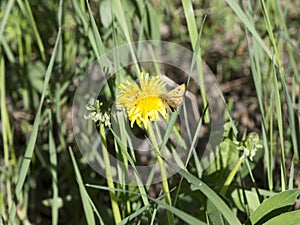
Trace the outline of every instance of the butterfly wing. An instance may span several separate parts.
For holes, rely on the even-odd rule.
[[[173,111],[177,109],[177,108],[183,104],[184,96],[184,95],[186,88],[185,84],[183,84],[175,88],[166,94],[161,96],[162,98],[165,102],[171,109]]]

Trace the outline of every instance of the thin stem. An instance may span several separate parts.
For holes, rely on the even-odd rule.
[[[155,149],[156,149],[155,154],[156,157],[158,161],[160,168],[162,180],[163,189],[165,196],[165,200],[168,205],[172,206],[172,203],[169,188],[166,172],[165,165],[164,167],[164,162],[159,153],[161,153],[160,149],[158,147],[157,141],[152,127],[150,123],[149,123],[147,128],[148,134],[149,132],[150,139]],[[174,225],[174,215],[169,211],[167,211],[168,220],[170,225]]]
[[[233,179],[239,168],[241,164],[244,160],[245,158],[244,153],[239,159],[234,167],[228,176],[220,192],[221,195],[225,196],[225,194],[226,194],[229,187]]]
[[[115,224],[117,224],[121,222],[121,216],[117,200],[114,189],[115,189],[113,181],[111,172],[111,168],[110,164],[109,157],[107,149],[107,145],[105,132],[105,128],[103,123],[101,123],[100,126],[100,134],[102,143],[102,147],[103,155],[106,171],[106,177],[108,186],[110,189],[109,193],[110,195],[111,202]]]

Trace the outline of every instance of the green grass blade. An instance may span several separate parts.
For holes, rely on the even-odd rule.
[[[9,46],[4,38],[2,38],[2,40],[0,42],[2,45],[4,52],[5,52],[8,59],[11,64],[14,64],[15,63],[15,59],[11,49],[10,46]]]
[[[266,116],[265,108],[263,107],[268,107],[264,104],[263,99],[263,95],[265,94],[262,86],[263,84],[261,75],[260,60],[259,62],[260,57],[260,53],[258,44],[256,40],[254,38],[253,43],[253,45],[251,46],[248,35],[247,37],[247,41],[249,53],[251,70],[252,70],[252,77],[254,82],[255,88],[257,94],[258,102],[261,113],[262,119],[261,123],[263,139],[263,143],[265,151],[265,156],[267,175],[268,183],[270,190],[273,190],[273,172],[272,174],[273,168],[272,160],[273,150],[273,144],[269,145],[268,146],[267,130],[266,126],[268,123]],[[271,109],[270,116],[270,128],[268,128],[272,131],[273,124],[272,121],[273,116],[273,112]],[[271,131],[270,136],[270,143],[272,143],[272,140],[273,134]],[[271,95],[270,101],[272,105],[272,101],[273,103],[272,96],[274,95]]]
[[[116,18],[120,24],[124,34],[125,38],[125,40],[128,42],[126,43],[130,43],[132,42],[131,35],[129,28],[126,21],[127,21],[124,12],[121,1],[119,0],[115,0],[111,1],[111,7],[114,11]]]
[[[156,200],[158,199],[150,198],[153,201],[161,207],[164,208],[169,211],[174,215],[175,215],[180,218],[188,224],[193,225],[204,225],[207,224],[199,220],[185,212],[181,210],[176,208],[176,207],[171,206],[162,201]]]
[[[174,169],[178,170],[179,174],[185,178],[188,182],[194,185],[196,189],[200,190],[214,205],[222,214],[229,224],[234,225],[241,225],[241,224],[238,219],[230,209],[225,203],[212,189],[199,179],[187,171],[182,169],[178,169],[176,165],[173,164],[167,160],[164,161],[168,164]]]
[[[114,184],[112,176],[111,166],[109,156],[107,145],[107,141],[106,136],[105,127],[104,123],[100,123],[100,128],[99,128],[101,140],[102,153],[105,166],[106,170],[105,169],[105,174],[107,185],[112,189],[114,188]],[[115,223],[119,223],[121,220],[121,215],[118,203],[118,201],[116,193],[114,191],[110,191],[109,193],[110,195],[111,205],[113,213]]]
[[[178,114],[177,112],[173,113],[172,112],[170,120],[168,121],[168,125],[167,130],[166,130],[164,135],[163,138],[160,148],[163,149],[164,149],[169,139],[174,126],[177,120]]]
[[[295,169],[294,162],[295,158],[293,158],[292,161],[290,170],[289,177],[288,189],[290,190],[294,188],[294,177]]]
[[[267,30],[273,47],[279,71],[280,79],[282,85],[285,98],[287,105],[288,113],[288,117],[291,129],[292,135],[292,141],[294,145],[296,156],[298,156],[298,148],[296,138],[296,128],[294,124],[295,122],[293,106],[289,95],[285,81],[284,68],[283,69],[280,56],[274,34],[273,29],[269,16],[269,12],[267,8],[264,0],[261,0],[261,3],[263,11],[264,18],[266,25]],[[277,117],[279,130],[280,140],[281,152],[282,184],[282,190],[286,190],[286,179],[285,162],[286,164],[285,157],[284,143],[283,128],[283,122],[281,109],[282,105],[278,94],[279,90],[276,89],[276,99]]]
[[[148,15],[150,21],[149,22],[149,39],[154,40],[159,40],[160,38],[160,30],[158,29],[159,25],[157,18],[156,10],[153,7],[149,1],[146,1],[146,8],[149,15],[149,17]]]
[[[3,34],[8,18],[9,15],[12,8],[14,4],[14,0],[9,0],[9,1],[6,6],[5,9],[4,15],[1,22],[0,27],[0,46],[2,45],[2,41],[4,38],[3,39]]]
[[[122,117],[118,119],[121,131],[121,138],[121,140],[118,135],[112,129],[111,131],[117,143],[119,143],[121,152],[123,156],[126,159],[123,161],[128,161],[132,167],[133,168],[135,177],[138,184],[138,187],[140,191],[142,194],[142,199],[145,206],[149,204],[149,202],[146,196],[146,191],[142,181],[140,177],[137,168],[136,170],[135,162],[129,154],[125,146],[127,146],[126,139],[127,138],[122,136],[126,133],[122,131],[126,130],[124,122],[123,117]]]
[[[87,33],[88,33],[88,27],[89,27],[87,19],[80,6],[78,1],[76,0],[72,0],[72,5],[74,9],[75,13],[75,15],[79,17],[80,18],[79,23],[80,24],[82,24],[84,32]]]
[[[294,109],[292,101],[288,91],[288,87],[285,81],[285,79],[283,73],[281,73],[280,76],[280,78],[284,95],[286,102],[288,114],[288,119],[291,131],[291,135],[294,151],[296,157],[299,161],[300,151],[300,146],[298,146],[297,136],[298,138],[299,136],[299,134],[297,130],[297,126],[300,124],[296,124],[295,114],[296,114]]]
[[[75,172],[76,178],[79,188],[81,199],[83,205],[83,209],[85,214],[86,221],[88,225],[96,225],[94,216],[93,209],[89,201],[89,197],[84,185],[80,172],[78,167],[72,150],[71,149],[69,150],[73,166]]]
[[[283,131],[283,127],[282,108],[282,104],[280,95],[279,90],[278,82],[277,79],[276,72],[274,72],[274,84],[275,98],[276,110],[276,114],[278,126],[280,143],[281,157],[281,184],[282,190],[286,190],[286,184],[287,186],[286,177],[286,173],[285,164],[286,162],[285,157],[286,159],[285,152],[284,138]]]
[[[119,225],[125,225],[127,224],[138,216],[147,211],[147,209],[151,207],[151,205],[149,204],[147,205],[146,205],[136,211],[127,217],[123,219],[120,223],[117,224]]]
[[[14,196],[14,201],[11,208],[9,215],[9,222],[10,224],[14,224],[16,213],[16,208],[20,198],[25,179],[27,175],[35,146],[36,141],[41,117],[41,112],[45,97],[50,78],[54,64],[55,59],[57,51],[59,41],[61,37],[61,29],[59,29],[56,41],[50,61],[45,75],[44,84],[39,106],[34,122],[32,130],[24,155],[19,171],[20,171],[18,179],[16,185]]]
[[[116,18],[121,26],[121,28],[124,34],[125,38],[126,41],[129,45],[131,56],[135,65],[136,70],[139,75],[140,71],[140,68],[138,64],[134,48],[132,42],[132,40],[128,25],[127,24],[125,14],[120,0],[112,0],[111,3],[111,7],[113,10],[116,17]]]
[[[3,146],[4,165],[5,171],[6,170],[11,167],[11,161],[15,163],[14,157],[13,152],[14,154],[12,135],[12,131],[9,119],[6,102],[6,94],[5,89],[6,91],[5,85],[6,87],[5,74],[5,63],[3,55],[0,55],[0,87],[1,117],[1,126]],[[6,194],[1,194],[0,201],[0,208],[2,205],[4,209],[5,207],[6,203],[8,208],[11,207],[12,203],[12,195],[11,191],[12,189],[11,185],[11,180],[9,179],[4,179],[6,172],[3,172],[4,176],[3,179],[6,181],[4,181],[6,190]],[[11,153],[12,155],[9,154]],[[1,181],[2,183],[2,178]]]
[[[93,34],[94,40],[91,41],[95,42],[97,51],[95,52],[98,59],[100,58],[100,55],[105,53],[105,48],[102,40],[98,30],[97,25],[94,19],[93,14],[90,7],[88,0],[86,0],[87,8],[88,8],[88,12],[90,17],[92,30]]]
[[[28,0],[25,0],[25,4],[27,11],[27,15],[30,17],[28,18],[33,30],[33,32],[35,36],[39,50],[40,50],[41,56],[43,61],[46,61],[46,59],[44,47],[43,43],[41,38],[36,24],[34,19],[30,5]]]
[[[58,47],[56,59],[56,64],[59,65],[58,69],[58,73],[63,73],[63,54],[64,48],[63,41],[61,38],[58,45]],[[62,20],[63,4],[63,0],[60,0],[59,3],[57,18],[58,22],[58,27],[61,28],[62,26]]]
[[[203,22],[199,34],[198,32],[196,20],[194,13],[194,10],[192,5],[192,1],[188,0],[182,0],[182,3],[186,20],[188,28],[190,40],[194,51],[197,54],[193,56],[193,61],[191,65],[190,71],[192,71],[194,65],[193,63],[197,56],[196,64],[198,72],[199,82],[200,87],[205,87],[204,81],[204,77],[202,65],[202,56],[200,44],[201,36],[203,26]],[[201,95],[203,103],[203,106],[206,107],[207,103],[205,88],[200,88]],[[209,114],[205,114],[205,121],[209,122]]]
[[[51,214],[52,212],[52,225],[57,225],[58,223],[58,204],[59,200],[58,195],[58,187],[57,164],[57,157],[55,143],[53,135],[52,126],[53,128],[52,113],[50,109],[48,109],[49,125],[49,149],[50,167],[50,171],[52,178],[52,189],[53,193],[52,198],[52,206],[51,204],[52,209]]]
[[[136,195],[141,196],[141,198],[149,199],[147,198],[149,197],[145,194],[142,194],[139,192],[130,191],[122,189],[115,189],[117,188],[112,189],[108,187],[104,186],[95,185],[91,184],[86,184],[87,187],[109,191],[113,190],[117,192],[127,193]],[[128,222],[132,220],[137,216],[145,212],[146,212],[147,209],[152,206],[149,202],[148,203],[134,213],[127,217],[122,220],[118,225],[124,224],[128,224],[125,222]],[[161,199],[165,197],[164,196],[161,196],[157,199]]]
[[[273,55],[266,45],[257,32],[253,24],[249,19],[245,13],[243,12],[241,8],[238,4],[236,0],[226,0],[226,1],[228,4],[236,14],[246,27],[257,41],[261,48],[265,51],[268,56],[273,62],[276,66],[276,61],[274,60]]]
[[[290,38],[290,37],[287,26],[287,22],[284,14],[281,7],[282,7],[279,0],[275,0],[276,7],[279,15],[280,20],[280,25],[282,26],[285,38],[286,42],[287,41],[286,45],[288,54],[289,54],[289,58],[290,64],[296,80],[299,81],[299,71],[297,68],[297,63],[295,57],[294,51],[297,46],[295,46]]]
[[[159,198],[163,197],[165,196],[161,196],[157,199],[147,196],[149,199],[159,205],[159,207],[164,208],[183,220],[188,224],[195,225],[203,225],[207,224],[191,216],[185,212],[181,210],[167,204]],[[87,186],[98,189],[106,190],[110,191],[111,189],[111,188],[95,185],[93,185],[87,184]],[[141,196],[141,194],[136,192],[129,191],[125,191],[120,189],[114,189],[114,191],[123,192],[125,192]]]

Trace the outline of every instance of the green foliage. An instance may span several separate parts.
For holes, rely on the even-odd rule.
[[[277,194],[264,201],[250,216],[248,220],[245,224],[260,224],[264,223],[268,221],[269,224],[273,224],[277,220],[272,221],[274,217],[279,216],[280,214],[288,212],[288,211],[294,204],[298,197],[300,193],[300,189],[294,189],[292,190],[288,190]],[[283,221],[283,218],[289,218],[289,214],[284,214],[286,215],[282,218],[278,219],[278,221]],[[290,224],[289,220],[288,220],[283,223],[287,223]],[[293,224],[295,220],[291,220],[291,224]]]
[[[264,0],[258,1],[193,1],[187,0],[177,1],[69,0],[63,1],[8,0],[0,2],[0,103],[1,107],[0,138],[0,224],[113,224],[115,220],[121,224],[167,224],[167,216],[174,216],[174,224],[299,224],[300,212],[295,206],[299,196],[300,115],[299,92],[300,83],[299,74],[299,36],[297,30],[299,26],[299,1]],[[161,147],[171,149],[172,155],[182,169],[170,164],[178,173],[167,181],[170,193],[159,184],[145,185],[140,177],[132,173],[138,187],[111,182],[93,171],[78,149],[73,135],[72,118],[72,106],[75,92],[78,84],[90,66],[97,60],[107,66],[109,59],[100,57],[114,47],[140,40],[158,40],[174,42],[194,50],[195,56],[190,65],[181,65],[198,68],[199,85],[204,87],[202,65],[195,61],[196,56],[204,60],[212,69],[221,85],[224,101],[229,102],[224,118],[228,119],[223,131],[223,140],[217,147],[218,151],[208,168],[201,170],[202,136],[201,143],[192,142],[195,148],[187,149],[178,129],[179,124],[176,112],[172,113],[166,126],[166,133],[157,133],[162,142]],[[90,102],[88,118],[91,126],[95,123],[108,151],[124,165],[111,165],[99,155],[100,166],[111,167],[116,174],[125,174],[130,166],[135,171],[141,163],[126,133],[126,117],[101,110],[114,100],[118,92],[118,85],[126,80],[134,81],[141,70],[159,74],[160,65],[137,64],[123,68],[108,80],[108,85],[99,97],[100,101]],[[173,133],[185,151],[190,151],[189,161],[182,162],[171,139]],[[189,91],[197,94],[197,99],[206,106],[206,89],[194,90],[191,84]],[[214,111],[194,125],[198,128],[210,128],[209,120]],[[141,138],[150,134],[135,126],[131,131]],[[117,53],[120,57],[126,55],[137,56],[133,45],[127,53]],[[151,182],[156,171],[152,170],[147,181]],[[117,120],[118,130],[110,124]],[[166,196],[171,198],[171,203],[165,202]],[[83,141],[89,141],[88,137],[82,137]]]

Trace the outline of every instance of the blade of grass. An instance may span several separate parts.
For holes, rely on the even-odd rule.
[[[57,157],[55,143],[52,130],[53,126],[52,115],[51,109],[48,109],[49,125],[49,149],[50,167],[50,171],[52,178],[52,189],[53,193],[52,198],[52,206],[51,204],[52,209],[51,214],[52,212],[52,225],[54,225],[58,224],[58,209],[59,211],[58,204],[59,201],[58,196],[58,189],[57,168]]]
[[[63,49],[64,51],[63,41],[61,38],[58,45],[57,55],[56,58],[56,62],[58,66],[59,64],[58,72],[62,74],[63,74]],[[62,20],[63,4],[63,0],[61,0],[59,1],[58,14],[57,12],[58,27],[61,28],[62,26]]]
[[[6,25],[8,18],[8,17],[10,14],[10,12],[14,4],[14,0],[9,0],[6,6],[5,5],[5,10],[4,15],[1,22],[0,29],[0,47],[2,44],[2,40],[4,39],[3,36],[4,29]]]
[[[106,135],[105,130],[105,125],[102,123],[101,123],[99,128],[101,140],[101,144],[104,162],[106,170],[105,169],[107,185],[112,189],[114,188],[114,184],[111,171],[111,167],[108,150],[107,145]],[[111,204],[113,212],[114,219],[116,224],[120,222],[121,220],[121,214],[119,208],[117,197],[114,191],[111,191],[109,192],[110,196]]]
[[[138,184],[138,187],[140,191],[142,194],[142,199],[145,206],[149,204],[149,202],[147,198],[145,187],[139,175],[139,173],[135,165],[135,160],[130,156],[127,146],[126,139],[126,135],[125,135],[127,131],[126,132],[124,117],[122,116],[118,116],[118,123],[120,131],[121,139],[119,138],[118,134],[116,134],[114,130],[110,130],[114,136],[115,140],[119,143],[120,149],[124,158],[125,158],[125,161],[128,161],[132,167],[133,168],[135,177]],[[129,146],[129,150],[133,150],[133,146]]]
[[[79,16],[80,20],[77,22],[80,24],[82,24],[84,32],[87,33],[88,33],[88,22],[86,17],[82,10],[82,8],[80,6],[78,1],[76,0],[72,0],[72,5],[74,9],[76,17],[77,16]]]
[[[294,112],[292,104],[285,82],[284,69],[281,62],[280,56],[274,34],[272,25],[269,16],[270,13],[267,8],[264,0],[260,0],[263,11],[263,15],[266,26],[267,31],[274,50],[274,53],[278,68],[281,83],[283,87],[283,91],[287,105],[288,113],[288,117],[292,133],[292,141],[294,145],[296,154],[298,157],[298,148],[296,138],[296,132]],[[276,87],[275,92],[276,111],[280,142],[281,154],[281,180],[282,190],[286,190],[287,186],[286,176],[285,163],[286,163],[285,158],[285,150],[283,130],[283,125],[282,110],[281,112],[282,106],[277,82],[275,67],[274,69],[275,78],[274,82]]]
[[[7,43],[5,39],[4,40],[3,35],[0,42],[1,43],[4,51],[5,52],[8,59],[11,64],[15,64],[15,60],[14,56],[10,47]]]
[[[11,156],[10,157],[10,152],[14,153],[13,152],[13,147],[12,132],[7,109],[6,101],[5,84],[5,64],[3,55],[0,55],[0,86],[1,114],[1,124],[2,128],[1,129],[3,144],[4,164],[4,168],[8,170],[10,170],[11,164],[10,160],[13,159],[13,155]],[[7,203],[8,208],[10,208],[12,204],[12,195],[11,191],[12,189],[11,184],[11,180],[7,178],[5,181],[6,195],[7,196],[3,195],[1,199],[2,202],[2,199]],[[3,204],[3,208],[4,208],[6,204]],[[15,165],[15,161],[14,159],[14,163]],[[5,174],[5,172],[2,173]],[[6,196],[6,201],[5,200]]]
[[[171,117],[169,121],[168,122],[168,126],[163,137],[162,143],[160,145],[161,149],[164,149],[168,141],[174,126],[177,120],[178,114],[179,113],[175,112],[171,114]]]
[[[37,26],[35,22],[35,20],[33,16],[31,8],[28,0],[25,0],[25,5],[27,10],[27,14],[24,16],[28,16],[30,18],[28,18],[33,30],[33,32],[35,36],[37,43],[39,49],[41,54],[42,59],[45,63],[46,59],[45,52],[43,43],[38,30]]]
[[[138,216],[145,212],[146,212],[146,210],[152,206],[153,207],[149,202],[148,205],[146,205],[136,211],[127,217],[122,220],[118,225],[125,225],[127,224]],[[162,195],[158,197],[158,200],[160,200],[164,198],[164,196]],[[139,193],[135,193],[133,194],[137,194]]]
[[[294,166],[294,162],[295,158],[293,156],[290,170],[289,177],[288,190],[290,190],[294,188],[294,173],[295,171]]]
[[[227,3],[236,14],[246,27],[257,41],[261,48],[265,51],[268,56],[273,62],[276,66],[276,61],[274,60],[273,55],[269,49],[259,35],[256,30],[253,24],[249,19],[246,14],[242,11],[241,7],[238,5],[237,1],[233,0],[226,0]]]
[[[278,50],[276,43],[276,41],[274,35],[273,30],[270,19],[269,18],[269,12],[266,7],[265,2],[264,0],[260,0],[263,12],[263,16],[266,26],[267,31],[271,42],[273,47],[274,54],[275,56],[275,60],[274,60],[273,61],[274,57],[272,53],[272,60],[275,65],[278,66],[279,70],[280,71],[284,70],[283,69]],[[276,59],[276,63],[274,63],[274,62]]]
[[[297,137],[299,137],[299,133],[297,131],[297,124],[295,123],[296,119],[295,118],[295,114],[293,104],[291,98],[289,94],[288,87],[285,80],[284,74],[282,71],[280,74],[280,79],[282,87],[286,102],[288,114],[288,119],[291,131],[291,137],[293,145],[295,155],[297,159],[299,159],[300,151],[300,149],[298,145]]]
[[[273,31],[272,25],[269,16],[269,11],[268,11],[264,0],[260,0],[263,11],[264,18],[267,30],[271,41],[278,67],[280,78],[281,83],[283,88],[283,91],[287,105],[288,113],[288,117],[292,134],[292,141],[294,144],[296,154],[298,157],[298,148],[296,138],[296,134],[294,112],[290,97],[288,93],[287,87],[285,82],[284,69],[281,62],[280,55],[278,50],[277,45]],[[276,84],[275,94],[276,98],[276,110],[279,133],[281,151],[281,155],[282,185],[282,189],[286,191],[287,185],[286,177],[285,162],[286,164],[285,157],[285,153],[283,129],[283,122],[281,108],[282,110],[282,104],[280,98],[279,91],[277,84]],[[276,72],[274,67],[275,78],[276,76]],[[274,82],[278,82],[277,79]]]
[[[122,144],[118,145],[117,138],[114,139],[116,156],[117,158],[117,172],[122,189],[126,190],[129,187],[127,186],[128,176],[129,160],[131,160],[130,162],[133,167],[135,176],[142,194],[145,190],[144,186],[139,177],[134,163],[131,162],[135,161],[134,154],[132,154],[133,158],[129,155],[134,151],[131,145],[128,150],[126,140],[128,138],[126,134],[127,134],[124,123],[124,118],[117,114],[115,118],[118,118],[118,127],[120,130],[119,135],[121,139]],[[112,61],[113,61],[114,66],[118,68],[123,68],[120,64],[120,57],[119,59],[120,52],[116,49],[114,52]],[[123,77],[121,71],[117,70],[115,75],[116,79],[116,83],[112,83],[108,82],[108,85],[112,94],[114,91],[113,85],[120,83],[120,78]],[[131,208],[131,203],[128,198],[122,203],[127,207],[121,207],[123,218],[126,213],[130,213],[132,209]],[[113,26],[112,30],[113,40],[115,44],[119,38],[115,28],[115,22],[113,19],[112,26]],[[143,199],[144,203],[148,203],[148,199]],[[114,135],[113,129],[110,129]],[[113,13],[111,11],[112,16],[113,18]],[[109,6],[110,10],[112,6]]]
[[[273,82],[274,86],[275,96],[276,114],[279,132],[281,156],[281,186],[283,191],[286,190],[287,184],[286,180],[285,157],[285,148],[284,143],[283,128],[282,109],[282,104],[280,95],[279,90],[277,78],[275,68],[274,69],[274,78]]]
[[[156,10],[153,8],[152,3],[151,3],[148,1],[146,1],[146,8],[149,15],[148,17],[149,19],[149,31],[148,38],[152,40],[159,40],[160,38],[160,29],[156,29],[160,26],[159,25],[157,18]]]
[[[186,20],[188,28],[190,40],[194,51],[197,55],[193,56],[193,61],[194,63],[195,57],[198,57],[198,60],[196,60],[196,64],[198,72],[198,75],[200,87],[205,87],[204,81],[204,77],[202,65],[202,56],[200,44],[201,35],[203,27],[203,22],[199,33],[198,32],[196,20],[194,13],[194,8],[193,10],[192,2],[189,0],[182,0],[182,3]],[[200,91],[203,103],[203,105],[205,108],[207,104],[205,88],[200,88]],[[205,121],[209,123],[209,114],[205,114]],[[193,68],[191,67],[189,72],[191,72]],[[192,62],[191,66],[195,66]]]
[[[292,68],[296,81],[299,81],[299,72],[297,68],[297,65],[294,54],[295,47],[298,47],[292,45],[292,42],[289,36],[289,33],[286,25],[287,23],[287,21],[285,19],[284,12],[283,14],[281,3],[280,5],[280,1],[276,0],[275,1],[275,3],[278,11],[279,17],[281,21],[280,25],[282,26],[284,34],[286,38],[287,42],[287,49],[289,56],[290,64]]]
[[[95,43],[96,46],[95,53],[97,57],[97,59],[100,59],[100,55],[105,53],[105,47],[102,40],[98,30],[97,25],[94,19],[93,14],[90,7],[88,0],[86,0],[87,7],[91,23],[92,32],[93,36],[93,38],[92,40],[89,34],[89,37],[92,42],[90,43]],[[101,64],[103,66],[107,64]]]
[[[121,26],[121,28],[123,32],[128,45],[129,45],[131,56],[133,60],[137,73],[140,74],[140,68],[137,61],[138,61],[136,57],[136,52],[132,43],[132,40],[130,32],[126,21],[127,21],[125,16],[123,8],[120,0],[112,0],[111,3],[111,8],[112,8],[117,19]]]
[[[71,158],[72,162],[75,173],[76,179],[79,187],[80,197],[81,195],[81,200],[83,207],[84,212],[87,224],[90,225],[96,225],[94,216],[93,209],[89,201],[89,196],[86,190],[81,176],[80,171],[78,167],[72,150],[69,147],[69,151]],[[102,223],[103,225],[103,222]]]
[[[254,83],[260,109],[262,118],[262,125],[261,123],[263,138],[263,142],[265,153],[265,157],[267,172],[268,185],[270,190],[273,190],[273,172],[272,174],[273,168],[272,160],[273,154],[273,132],[270,133],[270,148],[269,145],[269,141],[267,135],[267,128],[265,124],[269,124],[270,131],[274,130],[273,129],[273,110],[270,110],[270,118],[269,123],[268,122],[266,114],[264,107],[268,107],[266,106],[263,101],[264,90],[262,86],[262,74],[260,64],[260,53],[258,43],[254,38],[252,47],[250,44],[249,38],[247,34],[247,41],[250,60],[250,64],[252,73],[252,76]],[[271,93],[269,104],[273,104],[273,96]]]
[[[229,224],[234,225],[241,225],[241,224],[238,219],[230,209],[225,203],[212,189],[199,179],[187,171],[183,169],[179,168],[175,165],[167,160],[164,161],[171,166],[174,169],[190,183],[194,185],[196,189],[200,190],[215,206],[221,213],[227,221]]]
[[[10,210],[9,217],[9,224],[14,224],[16,213],[16,209],[27,174],[32,157],[36,142],[39,127],[41,118],[41,113],[46,93],[46,92],[50,79],[57,51],[59,40],[61,37],[61,29],[59,29],[52,55],[46,72],[44,82],[43,89],[38,110],[35,118],[31,134],[30,135],[29,139],[20,168],[19,176],[16,185],[14,196],[14,201]]]
[[[24,67],[24,63],[25,59],[24,58],[24,54],[22,38],[21,24],[21,20],[22,20],[18,14],[20,13],[14,9],[14,16],[16,19],[16,23],[15,21],[16,27],[16,37],[18,44],[18,51],[19,63],[22,69]]]
[[[198,134],[199,132],[203,122],[202,117],[201,118],[198,122],[194,137],[192,143],[188,152],[188,155],[185,163],[184,168],[187,168],[187,166],[190,160],[192,152],[193,153],[195,153],[194,149],[198,139]],[[201,174],[201,170],[200,172],[201,168],[202,170],[200,160],[198,159],[197,154],[194,154],[194,156],[196,164],[200,164],[196,166],[198,176],[202,175]],[[181,186],[183,181],[183,177],[181,177],[180,180],[177,191],[175,195],[174,205],[176,205],[177,199],[179,198],[179,194],[181,189]],[[205,114],[208,107],[208,104],[204,112]]]
[[[175,215],[180,218],[188,224],[195,225],[203,225],[207,224],[191,216],[185,212],[181,210],[167,204],[163,201],[158,199],[162,198],[160,197],[164,197],[166,196],[161,196],[157,199],[148,196],[146,197],[157,204],[162,208],[164,208],[166,209]],[[87,184],[88,187],[96,188],[97,189],[108,190],[108,191],[112,189],[107,187],[95,185]],[[125,192],[141,196],[141,194],[136,192],[130,191],[126,191]],[[123,192],[124,192],[124,190],[120,189],[114,189],[114,191]]]
[[[149,124],[147,128],[148,135],[152,145],[154,148],[155,156],[159,165],[162,182],[162,186],[165,196],[165,202],[170,206],[172,206],[172,201],[170,193],[170,187],[169,189],[168,179],[166,171],[166,168],[164,164],[164,161],[160,155],[162,152],[163,154],[163,149],[159,148],[158,144],[153,128],[151,124]],[[167,215],[169,224],[171,225],[175,224],[174,221],[174,215],[169,211],[167,211]]]

